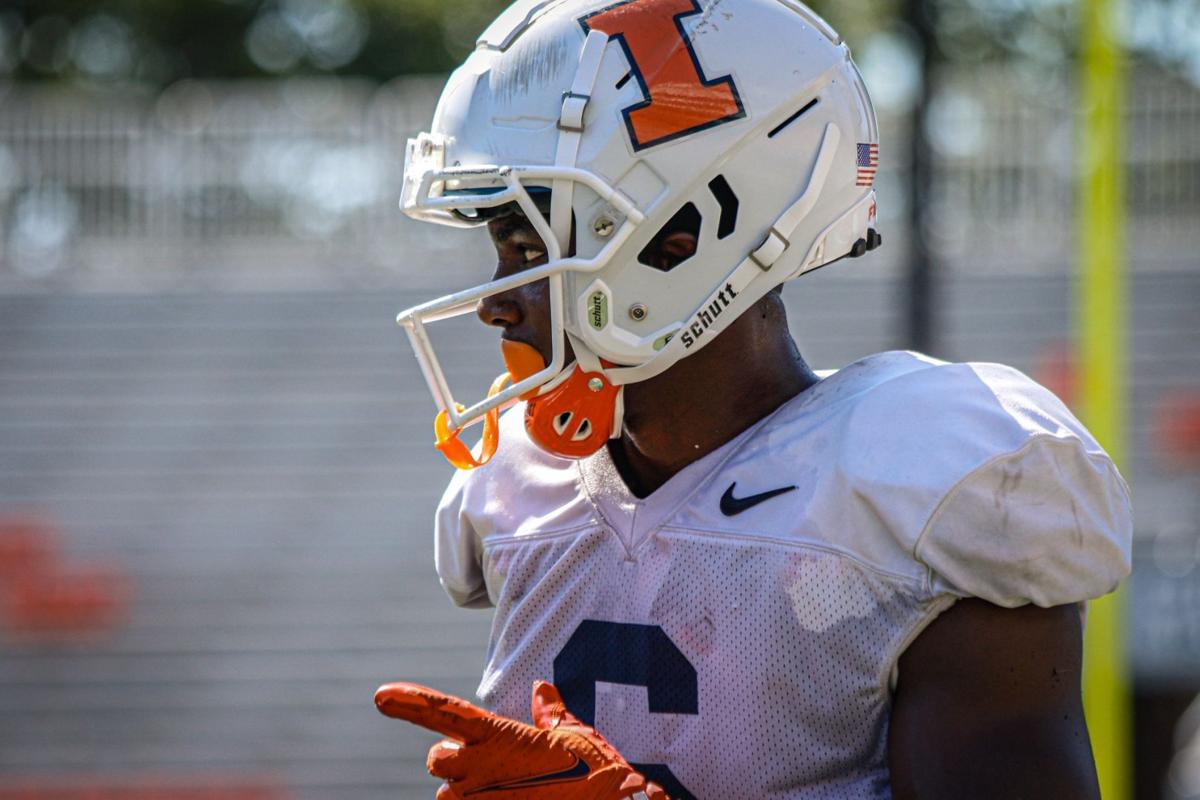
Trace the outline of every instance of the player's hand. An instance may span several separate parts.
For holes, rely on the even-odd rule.
[[[437,800],[464,800],[468,797],[490,800],[670,800],[664,791],[634,770],[598,732],[569,713],[555,686],[540,680],[534,684],[532,704],[533,726],[491,713],[458,698],[416,684],[396,683],[381,686],[374,698],[381,713],[425,727],[448,737],[431,748],[426,763],[431,774],[446,781],[437,792]]]

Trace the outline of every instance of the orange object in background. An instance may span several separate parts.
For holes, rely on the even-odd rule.
[[[1157,410],[1154,429],[1155,449],[1171,467],[1182,469],[1200,469],[1200,389],[1176,391],[1165,395]]]
[[[291,796],[277,780],[271,778],[177,777],[157,775],[120,779],[107,777],[60,779],[50,778],[5,779],[0,791],[0,800],[290,800]]]
[[[59,560],[60,538],[57,531],[45,515],[30,511],[0,514],[0,585],[11,579],[21,575],[50,569]]]
[[[60,552],[60,534],[47,515],[33,512],[0,514],[0,633],[11,640],[41,644],[90,643],[114,631],[126,618],[133,593],[131,580],[117,565],[102,563],[66,563]]]
[[[1078,371],[1075,351],[1071,343],[1064,341],[1051,343],[1040,350],[1037,357],[1032,376],[1036,381],[1050,390],[1070,408],[1075,409],[1075,402],[1078,396]]]
[[[125,620],[132,595],[131,582],[118,568],[99,565],[72,565],[45,572],[36,572],[16,578],[3,588],[0,603],[3,621],[8,632],[20,638],[80,640],[111,633]]]

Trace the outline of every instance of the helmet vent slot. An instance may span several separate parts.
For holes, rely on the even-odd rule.
[[[718,175],[707,185],[720,206],[721,211],[718,223],[717,238],[724,239],[735,231],[739,203],[738,198],[723,175]]]
[[[615,89],[619,91],[626,85],[631,78],[633,74],[632,70],[624,75],[615,85]]]
[[[654,236],[638,256],[639,262],[652,268],[667,272],[684,263],[695,255],[695,244],[699,239],[702,221],[701,213],[693,203],[688,202],[675,213]],[[677,234],[690,234],[691,240],[685,249],[682,242],[672,241]]]
[[[783,130],[794,122],[818,103],[818,99],[814,98],[802,108],[787,118],[768,133],[768,138],[773,138]]]

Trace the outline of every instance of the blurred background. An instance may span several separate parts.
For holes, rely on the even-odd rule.
[[[405,138],[427,125],[442,81],[504,2],[472,0],[2,0],[0,13],[0,800],[68,798],[315,799],[430,798],[422,757],[431,738],[378,716],[370,699],[377,684],[403,677],[471,697],[482,665],[490,615],[452,608],[432,572],[431,514],[450,470],[431,446],[432,403],[393,315],[403,306],[481,281],[492,270],[485,236],[410,224],[397,210]],[[1082,98],[1081,9],[1074,0],[829,0],[815,5],[851,43],[881,115],[881,251],[805,278],[786,291],[795,331],[811,364],[834,368],[877,350],[915,346],[945,359],[1011,362],[1074,402],[1079,392],[1080,251],[1104,235],[1083,212],[1079,152],[1093,117]],[[1120,464],[1135,490],[1136,573],[1123,592],[1132,723],[1118,743],[1132,760],[1135,798],[1200,799],[1200,396],[1200,7],[1195,0],[1128,0],[1105,29],[1125,71],[1117,154],[1123,180],[1126,334]],[[489,335],[446,342],[452,368],[481,382],[501,368]]]

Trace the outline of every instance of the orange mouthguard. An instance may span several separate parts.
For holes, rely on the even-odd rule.
[[[468,446],[459,439],[462,428],[451,430],[447,412],[443,409],[435,418],[435,446],[455,468],[466,470],[477,468],[487,463],[495,453],[498,446],[499,407],[486,413],[479,457],[475,457]],[[506,340],[501,340],[501,349],[507,372],[497,377],[488,392],[489,399],[500,392],[510,380],[517,383],[545,368],[544,359],[534,347],[524,343]],[[521,395],[519,399],[527,400],[538,394],[536,388]],[[462,404],[455,404],[460,413],[463,409]]]
[[[502,356],[509,375],[514,383],[518,383],[546,368],[546,363],[539,351],[531,345],[516,341],[502,340],[501,345]],[[535,389],[520,395],[519,400],[528,400],[537,395],[539,389]]]
[[[458,438],[463,428],[450,429],[447,411],[443,409],[436,416],[434,425],[436,441],[435,446],[455,468],[466,470],[473,469],[484,465],[492,458],[498,446],[499,434],[498,430],[500,408],[495,408],[484,415],[484,427],[479,458],[475,457],[468,446]],[[510,375],[506,373],[497,377],[488,392],[488,397],[492,397],[503,389],[510,379]],[[460,404],[455,404],[460,413],[465,408]]]

